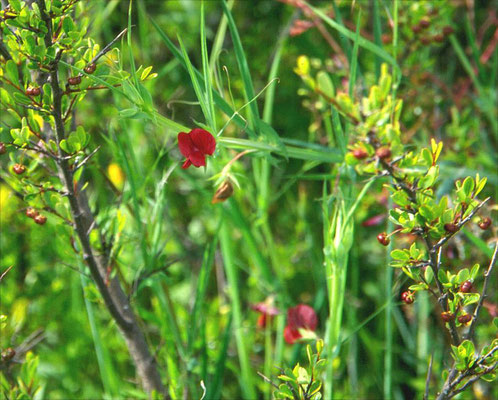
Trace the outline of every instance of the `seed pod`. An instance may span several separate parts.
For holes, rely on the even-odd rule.
[[[492,222],[491,218],[488,217],[484,217],[478,224],[479,228],[483,230],[486,230],[491,226]]]
[[[448,311],[441,313],[441,319],[445,322],[449,322],[454,320],[455,319],[455,315],[452,313]]]
[[[9,347],[2,351],[1,356],[2,360],[6,361],[10,361],[15,355],[16,353],[14,349],[10,347]]]
[[[39,214],[34,217],[34,219],[35,223],[39,225],[44,225],[46,223],[47,219],[47,217],[43,215]]]
[[[81,77],[79,76],[75,76],[73,77],[69,77],[67,81],[69,85],[76,86],[74,85],[79,85],[81,82]]]
[[[85,73],[89,74],[93,74],[95,72],[96,68],[96,64],[95,63],[91,63],[84,67],[84,69]]]
[[[390,240],[385,232],[383,232],[377,235],[377,239],[379,242],[380,243],[385,246],[388,246],[390,242]]]
[[[469,280],[465,280],[460,286],[460,287],[459,291],[463,293],[469,293],[472,289],[472,282]]]
[[[38,215],[38,213],[34,208],[30,207],[26,209],[25,215],[30,218],[34,218],[33,219]]]
[[[377,149],[376,154],[379,159],[386,159],[390,157],[391,156],[391,152],[390,148],[384,146]]]
[[[463,314],[458,317],[458,322],[462,323],[460,324],[465,324],[469,323],[472,319],[472,315],[470,314]]]
[[[407,304],[411,304],[414,302],[415,298],[414,293],[410,291],[406,291],[401,294],[401,300]]]
[[[212,201],[211,203],[214,204],[218,203],[223,202],[227,199],[232,196],[233,192],[233,187],[230,181],[229,180],[225,180],[218,188],[213,196]]]
[[[368,155],[368,154],[364,149],[360,148],[357,148],[353,150],[352,153],[355,158],[359,160],[365,159]]]
[[[456,224],[452,223],[448,223],[444,225],[444,227],[445,231],[449,233],[454,233],[458,231],[458,228]]]
[[[1,142],[0,143],[0,155],[5,154],[7,150],[6,151],[6,147],[5,143]]]
[[[26,167],[24,165],[17,163],[13,166],[13,170],[15,174],[19,175],[23,174],[26,170]]]

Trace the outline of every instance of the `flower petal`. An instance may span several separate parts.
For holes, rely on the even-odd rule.
[[[302,327],[315,331],[317,327],[318,321],[317,316],[313,308],[309,306],[304,304],[299,304],[301,305],[296,306],[298,315],[299,315],[300,327]]]
[[[292,344],[297,340],[301,338],[299,331],[292,328],[288,325],[284,328],[284,337],[285,341],[289,344]]]
[[[198,150],[194,150],[190,155],[188,158],[195,167],[199,167],[207,165],[206,164],[206,160],[205,156],[202,152]]]
[[[289,308],[288,313],[287,325],[296,330],[300,328],[305,328],[310,330],[315,331],[318,323],[317,315],[316,314],[312,307],[304,304],[300,304],[295,307]]]
[[[216,142],[212,134],[203,129],[197,128],[190,131],[190,136],[193,143],[202,153],[211,155],[215,152]]]
[[[187,169],[191,164],[192,166],[192,164],[190,160],[191,159],[186,159],[182,166],[182,169]]]
[[[194,151],[194,144],[193,144],[191,136],[187,133],[183,132],[179,132],[178,137],[177,136],[179,149],[183,156],[187,158],[191,155],[190,154]]]

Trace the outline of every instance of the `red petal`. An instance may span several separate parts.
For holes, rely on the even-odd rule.
[[[191,161],[188,159],[186,159],[182,166],[182,169],[186,169],[191,165],[192,165]]]
[[[216,142],[212,134],[205,130],[197,128],[198,129],[194,129],[190,132],[190,136],[193,143],[202,153],[211,155],[215,152]]]
[[[289,308],[288,313],[288,319],[287,323],[292,329],[305,328],[310,330],[315,331],[317,326],[318,322],[317,316],[314,310],[309,305],[300,304],[293,308]]]
[[[184,132],[179,132],[178,137],[177,136],[179,149],[183,156],[187,158],[189,157],[194,150],[194,144],[190,135]]]
[[[300,326],[311,330],[315,332],[318,322],[317,316],[313,308],[307,305],[301,304],[296,307],[299,316],[300,322]]]
[[[201,151],[197,150],[195,150],[190,154],[189,159],[194,166],[197,167],[205,166],[206,165],[206,161],[205,156]]]
[[[284,337],[285,341],[289,344],[293,344],[296,340],[300,339],[301,337],[300,333],[296,330],[291,328],[288,324],[284,329]]]

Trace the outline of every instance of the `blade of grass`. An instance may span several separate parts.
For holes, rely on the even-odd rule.
[[[380,48],[382,48],[382,29],[380,13],[379,6],[379,0],[373,0],[373,23],[374,39],[374,43]],[[380,76],[380,72],[381,66],[382,61],[379,55],[375,54],[375,68],[376,80],[378,80]]]
[[[218,353],[218,357],[216,363],[215,372],[208,387],[206,395],[206,399],[221,399],[222,386],[223,382],[224,372],[226,367],[226,363],[228,350],[228,346],[230,341],[232,325],[233,315],[233,310],[229,316],[223,335],[220,349]]]
[[[246,103],[255,97],[254,89],[247,61],[240,37],[230,10],[225,0],[222,0],[221,4],[223,9],[223,11],[227,18],[228,25],[232,39],[236,58],[239,68],[244,86],[244,95]],[[249,119],[250,125],[257,137],[259,134],[259,126],[258,122],[259,118],[259,111],[256,103],[252,102],[249,107]]]
[[[201,50],[202,58],[203,74],[205,86],[204,96],[205,95],[207,115],[205,115],[208,119],[212,132],[217,132],[215,111],[213,97],[213,92],[211,74],[211,70],[209,65],[209,61],[207,49],[206,35],[205,28],[205,19],[204,0],[201,3],[200,31],[201,41]],[[195,77],[195,73],[191,75]]]
[[[238,277],[238,273],[237,268],[234,262],[234,251],[227,221],[224,221],[220,231],[220,240],[221,250],[225,271],[227,278],[232,311],[234,320],[234,333],[241,371],[241,375],[240,379],[242,392],[244,399],[254,399],[257,397],[254,385],[252,370],[249,357],[249,351],[243,331],[240,293],[238,288],[240,281]]]
[[[358,45],[378,56],[388,63],[392,65],[395,69],[399,71],[399,67],[395,59],[387,52],[370,41],[360,36],[358,40]],[[351,31],[347,28],[328,17],[324,12],[319,9],[314,7],[307,3],[303,1],[309,8],[327,24],[332,28],[336,30],[341,34],[350,39],[353,40],[355,39],[355,33]]]
[[[100,334],[97,322],[94,314],[93,305],[85,294],[85,289],[90,281],[82,274],[80,274],[80,279],[85,305],[93,339],[97,361],[103,386],[107,396],[105,397],[113,398],[119,395],[119,380],[115,373],[112,361],[107,347],[103,345]],[[84,266],[78,261],[80,270],[84,270]]]
[[[204,306],[204,299],[206,295],[207,288],[213,264],[216,246],[218,241],[217,236],[215,236],[212,242],[209,243],[204,252],[201,268],[199,275],[194,304],[190,316],[187,346],[187,351],[190,355],[192,353],[194,341],[197,336],[197,331],[200,322],[199,319],[203,320],[199,314]]]

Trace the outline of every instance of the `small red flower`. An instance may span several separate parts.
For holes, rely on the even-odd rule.
[[[297,340],[301,338],[302,336],[299,330],[302,329],[306,330],[315,331],[317,327],[318,323],[318,319],[316,314],[314,310],[309,305],[300,304],[295,307],[289,308],[288,312],[287,325],[284,330],[284,338],[287,343],[292,344]]]
[[[273,300],[268,300],[267,302],[263,302],[252,305],[251,308],[262,314],[258,318],[257,324],[258,328],[265,328],[267,321],[271,319],[272,316],[278,315],[280,311],[272,305]]]
[[[184,169],[188,168],[192,164],[196,167],[206,166],[206,155],[211,155],[215,152],[216,142],[212,134],[203,129],[197,128],[192,130],[188,133],[182,132],[178,133],[178,144],[181,154],[187,158],[181,167]]]

